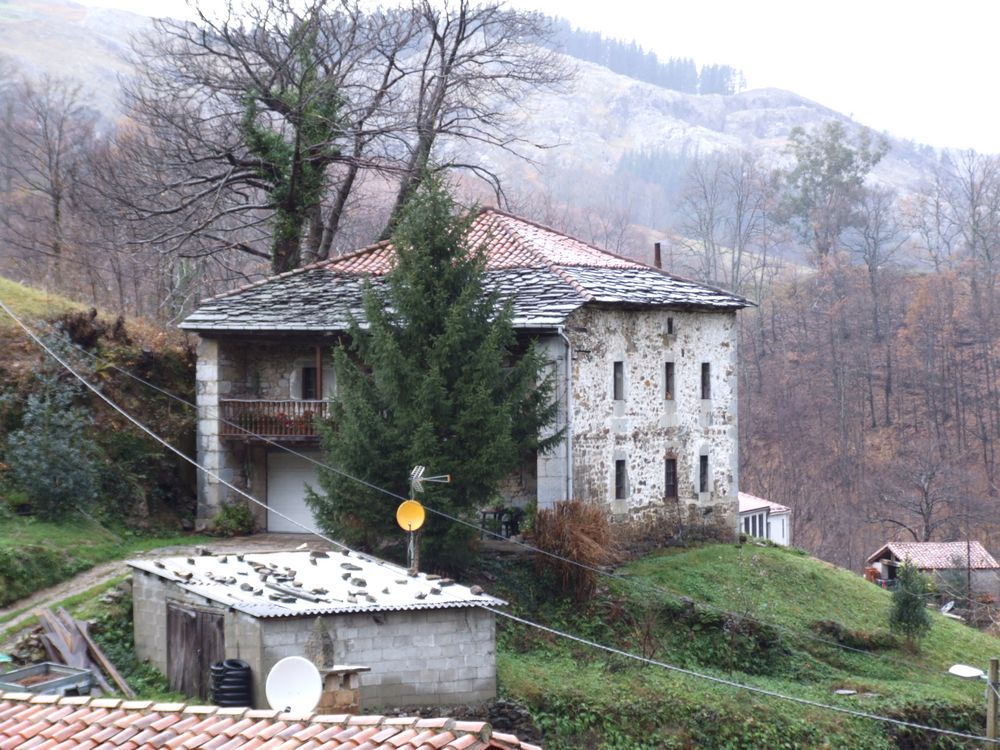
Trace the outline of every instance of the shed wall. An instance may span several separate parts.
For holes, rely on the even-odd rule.
[[[362,707],[416,704],[452,704],[484,701],[496,697],[495,620],[492,613],[473,607],[376,613],[325,615],[323,621],[334,640],[337,662],[369,666],[372,671],[361,675]],[[136,654],[167,674],[166,602],[170,600],[220,612],[225,618],[225,658],[238,658],[250,663],[253,678],[255,707],[268,707],[263,687],[268,671],[282,658],[293,655],[304,656],[315,617],[255,618],[191,594],[173,583],[139,570],[134,572],[133,600]]]
[[[261,637],[259,620],[188,592],[171,582],[144,571],[133,570],[133,604],[134,634],[136,654],[139,659],[148,661],[164,674],[167,674],[167,601],[173,601],[217,612],[224,615],[225,658],[241,659],[250,664],[255,680],[261,675]]]
[[[326,615],[323,621],[334,640],[337,663],[371,666],[371,672],[361,674],[361,698],[363,711],[380,706],[419,704],[447,704],[477,702],[496,697],[495,622],[493,614],[475,607],[432,610]],[[260,620],[262,643],[262,675],[279,660],[287,656],[303,655],[315,618],[270,618]],[[262,683],[258,681],[255,687],[256,703],[263,705]]]

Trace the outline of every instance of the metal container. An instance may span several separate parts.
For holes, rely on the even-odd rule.
[[[49,662],[42,663],[0,674],[0,691],[27,692],[42,694],[75,695],[89,695],[94,679],[92,672],[86,669],[77,668]]]

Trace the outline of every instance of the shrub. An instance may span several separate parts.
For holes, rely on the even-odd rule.
[[[213,522],[213,529],[216,534],[226,537],[248,535],[253,533],[255,526],[255,520],[252,512],[247,503],[238,500],[225,503]]]
[[[906,561],[898,569],[897,575],[898,585],[892,596],[892,603],[889,615],[889,624],[891,629],[905,637],[907,645],[911,650],[917,650],[920,639],[929,632],[932,622],[926,607],[925,596],[928,590],[926,580],[910,562]]]
[[[88,433],[92,421],[88,412],[73,402],[78,392],[75,387],[52,374],[38,375],[40,386],[39,391],[28,396],[21,428],[10,434],[7,442],[5,459],[9,469],[9,481],[27,496],[35,512],[45,519],[59,520],[76,508],[91,506],[96,499],[99,483],[99,466],[97,452]]]
[[[849,629],[839,622],[832,620],[814,621],[810,627],[814,632],[838,643],[852,648],[871,651],[896,648],[899,644],[898,639],[890,632],[883,630],[870,631]]]
[[[606,514],[599,506],[576,499],[557,503],[553,508],[538,510],[535,522],[535,545],[544,551],[592,568],[608,564],[613,561],[615,556],[611,547],[610,532]],[[597,573],[569,562],[555,559],[549,555],[537,554],[535,560],[538,569],[552,572],[556,575],[564,592],[572,594],[577,601],[588,601],[596,590]]]

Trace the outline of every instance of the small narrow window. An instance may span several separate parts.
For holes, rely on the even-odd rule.
[[[711,370],[710,363],[705,362],[701,364],[701,399],[706,400],[711,398]]]
[[[624,365],[623,361],[615,361],[613,365],[613,397],[615,401],[620,401],[624,400]]]
[[[675,374],[675,362],[665,362],[664,379],[664,400],[674,400]]]
[[[667,334],[674,334],[674,322],[672,317],[667,317],[667,321],[666,326],[667,330]]]
[[[627,481],[626,460],[615,460],[615,499],[625,499],[627,495]]]
[[[750,516],[744,517],[743,522],[743,527],[744,533],[749,534],[750,532]]]
[[[709,461],[707,455],[701,455],[699,462],[699,492],[703,493],[708,492],[709,482],[708,474],[709,472]]]
[[[676,458],[665,458],[664,485],[664,496],[667,498],[677,498],[678,494],[677,479],[677,463]]]
[[[302,368],[301,373],[301,398],[304,400],[315,400],[319,398],[317,386],[317,368],[314,366],[307,366]]]

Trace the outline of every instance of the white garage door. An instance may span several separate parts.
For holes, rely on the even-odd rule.
[[[282,451],[268,452],[267,473],[268,531],[286,533],[306,533],[305,529],[278,515],[275,511],[305,526],[310,530],[316,530],[316,526],[310,509],[305,501],[307,484],[315,490],[320,490],[317,476],[316,465],[298,456]],[[320,454],[305,454],[319,461]]]

